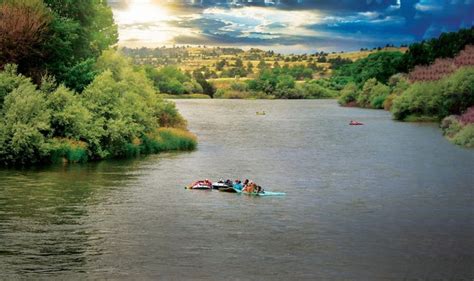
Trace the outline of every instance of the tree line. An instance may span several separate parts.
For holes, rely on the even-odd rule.
[[[37,163],[68,162],[80,162],[118,157],[126,157],[175,149],[193,149],[196,145],[196,138],[186,130],[186,123],[172,103],[161,99],[144,69],[137,68],[119,52],[109,48],[117,42],[117,29],[110,10],[105,1],[99,0],[3,0],[0,4],[0,165],[29,165]]]

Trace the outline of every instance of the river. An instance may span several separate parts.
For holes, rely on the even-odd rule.
[[[16,170],[0,169],[0,279],[10,280],[19,277],[30,279],[224,280],[470,280],[474,277],[474,151],[449,144],[435,124],[402,123],[391,120],[389,112],[339,107],[334,100],[297,101],[197,100],[177,100],[177,106],[188,121],[190,130],[199,136],[197,151],[155,155],[129,160],[105,161],[80,165],[62,165]],[[199,178],[250,178],[268,190],[286,192],[287,196],[258,198],[214,191],[189,191],[182,187]],[[348,126],[350,119],[364,122],[365,126]],[[257,115],[256,111],[265,111],[267,115]]]

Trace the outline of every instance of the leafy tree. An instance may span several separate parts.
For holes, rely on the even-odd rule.
[[[185,90],[185,93],[189,94],[198,93],[203,93],[203,87],[198,83],[194,80],[191,81],[182,83]]]
[[[145,69],[148,78],[152,80],[155,86],[156,90],[164,93],[181,95],[185,93],[186,89],[182,83],[190,82],[190,78],[177,68],[172,66],[167,66],[160,69],[156,69],[148,65]]]
[[[277,77],[278,81],[276,87],[276,89],[281,90],[291,89],[295,87],[295,82],[294,78],[290,75],[281,75]]]
[[[31,65],[31,60],[35,58],[44,56],[44,52],[41,47],[45,40],[49,25],[52,19],[50,12],[41,0],[3,0],[0,4],[0,69],[4,67],[6,63],[12,63],[21,64],[22,68],[26,68]]]
[[[227,61],[224,59],[223,59],[217,63],[216,64],[216,70],[218,71],[222,71],[225,66],[227,65]]]
[[[40,83],[42,76],[46,73],[55,76],[58,81],[77,90],[81,91],[96,73],[90,70],[93,62],[105,49],[117,42],[118,38],[117,26],[114,24],[112,12],[105,0],[85,0],[81,1],[69,0],[14,0],[5,0],[0,4],[1,14],[6,16],[0,17],[0,40],[6,40],[0,44],[1,61],[0,67],[10,62],[18,63],[20,72],[32,77],[34,82]]]
[[[327,88],[319,84],[317,80],[313,80],[311,81],[305,82],[302,87],[302,89],[305,93],[306,96],[312,98],[329,98],[334,96],[335,94]]]
[[[235,65],[233,65],[237,68],[243,68],[243,62],[241,58],[237,58],[235,62]]]
[[[357,84],[361,86],[369,79],[374,78],[379,82],[386,83],[391,76],[399,72],[403,69],[403,54],[399,52],[379,52],[370,55],[351,64],[347,64],[340,67],[336,72],[334,76],[335,78],[340,77],[347,77]]]
[[[253,66],[252,62],[249,61],[247,64],[247,72],[249,73],[253,73]]]
[[[436,58],[452,58],[462,50],[467,44],[474,44],[474,27],[466,29],[461,29],[456,32],[442,33],[438,38],[434,38],[429,40],[411,44],[408,50],[403,57],[403,71],[407,72],[414,68],[417,65],[427,65],[434,62]]]
[[[62,137],[79,140],[87,138],[92,120],[92,116],[89,110],[83,105],[83,101],[72,91],[67,88],[63,85],[61,85],[53,92],[47,95],[47,103],[48,107],[51,111],[51,119],[52,137]]]
[[[263,70],[267,68],[268,66],[265,61],[266,60],[261,59],[259,62],[258,66],[257,64],[258,69]]]
[[[213,97],[216,90],[212,84],[207,81],[202,73],[198,72],[195,72],[193,73],[197,83],[199,83],[203,89],[203,93],[210,96],[211,97]]]
[[[357,98],[358,94],[358,88],[356,84],[352,82],[347,84],[346,84],[342,90],[341,89],[340,96],[338,102],[342,105],[347,105],[347,104],[355,102]]]
[[[17,65],[9,64],[5,66],[4,72],[0,72],[0,112],[2,111],[4,99],[10,92],[19,87],[19,85],[25,83],[29,83],[31,80],[22,75],[17,75]]]
[[[430,116],[440,119],[452,114],[459,114],[465,111],[466,109],[474,104],[474,67],[466,67],[460,69],[451,75],[437,81],[423,82],[417,82],[410,85],[401,95],[394,98],[391,110],[395,118],[399,120],[403,120],[410,116]]]
[[[47,102],[44,94],[38,91],[35,86],[28,80],[22,80],[22,82],[5,97],[2,118],[0,122],[0,160],[5,164],[17,164],[21,165],[39,162],[43,157],[47,155],[47,141],[46,137],[50,131],[50,111],[47,106]]]

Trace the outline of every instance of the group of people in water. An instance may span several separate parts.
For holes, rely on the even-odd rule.
[[[254,182],[247,179],[243,182],[237,179],[234,182],[229,179],[225,180],[219,180],[216,184],[207,179],[203,180],[199,180],[194,182],[189,186],[184,188],[191,189],[218,189],[221,191],[236,192],[259,193],[265,193],[262,187]]]
[[[219,182],[223,183],[230,187],[234,188],[236,191],[252,193],[259,193],[264,191],[262,187],[254,182],[247,179],[242,183],[242,181],[237,179],[233,182],[231,180],[227,179],[226,181],[220,180]]]

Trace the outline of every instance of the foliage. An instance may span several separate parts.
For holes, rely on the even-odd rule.
[[[51,111],[51,119],[50,121],[52,130],[51,135],[54,137],[63,137],[73,139],[84,139],[88,134],[89,126],[87,125],[91,123],[92,116],[89,110],[84,106],[81,98],[72,91],[62,85],[53,92],[47,95],[47,99],[48,107]]]
[[[232,81],[230,85],[230,89],[234,91],[238,91],[242,92],[244,91],[248,91],[249,88],[247,83],[239,81]]]
[[[326,86],[318,80],[312,80],[305,82],[302,86],[302,90],[307,98],[331,98],[335,96],[336,94],[335,92],[331,90]]]
[[[203,93],[203,87],[198,83],[194,80],[191,81],[182,83],[186,94],[190,94]]]
[[[4,71],[0,73],[0,112],[2,108],[5,96],[15,89],[16,88],[20,86],[18,85],[25,83],[29,83],[30,79],[29,79],[22,75],[18,75],[17,72],[17,65],[13,65],[10,64],[6,65]]]
[[[459,121],[463,124],[469,124],[474,123],[474,105],[469,108],[459,117]]]
[[[349,83],[341,90],[339,100],[338,98],[338,102],[342,105],[347,105],[356,101],[358,93],[358,88],[356,84],[352,82],[350,83]]]
[[[474,67],[467,67],[460,69],[453,74],[437,81],[425,82],[417,82],[413,84],[399,96],[394,99],[391,110],[397,120],[403,120],[410,115],[421,115],[432,116],[440,119],[451,114],[458,114],[465,111],[468,107],[474,104]]]
[[[20,165],[37,162],[47,155],[47,140],[46,135],[51,131],[50,122],[51,115],[47,105],[47,101],[44,94],[38,91],[34,85],[28,80],[22,80],[22,82],[16,87],[5,97],[0,124],[0,161],[4,164],[10,163]]]
[[[85,142],[63,138],[53,138],[48,144],[49,158],[52,163],[71,162],[69,163],[87,162],[88,158],[87,145]]]
[[[384,109],[389,111],[391,109],[393,102],[394,99],[402,94],[410,85],[410,84],[406,76],[406,74],[399,74],[401,73],[393,75],[389,78],[388,85],[389,86],[391,90],[390,94],[386,97],[384,102],[383,103],[383,107]]]
[[[151,132],[147,134],[143,137],[143,141],[139,145],[139,149],[140,153],[148,154],[151,153],[157,153],[162,151],[179,150],[191,150],[195,149],[197,145],[197,141],[195,136],[187,131],[179,129],[173,128],[161,128]]]
[[[341,58],[341,56],[337,56],[339,57],[329,59],[328,62],[331,63],[331,69],[338,69],[342,67],[344,65],[351,64],[353,60],[345,58]]]
[[[56,76],[59,81],[70,81],[68,74],[75,75],[80,68],[76,68],[76,73],[69,73],[69,69],[79,64],[88,59],[94,59],[100,56],[101,52],[117,42],[118,38],[118,34],[117,27],[114,22],[112,12],[108,6],[106,1],[96,0],[85,0],[81,1],[67,0],[43,0],[53,11],[54,18],[50,28],[48,39],[45,48],[49,54],[45,61],[48,72]],[[74,86],[72,83],[67,86]]]
[[[118,38],[117,28],[113,21],[112,11],[107,5],[106,1],[98,0],[86,0],[82,1],[66,0],[22,0],[18,1],[4,0],[0,5],[1,16],[0,21],[0,58],[0,68],[9,63],[16,63],[20,72],[33,78],[33,82],[40,83],[41,77],[47,73],[56,77],[58,81],[78,91],[82,91],[86,84],[90,82],[97,73],[91,70],[92,64],[102,51],[117,42]]]
[[[338,78],[341,77],[347,77],[346,80],[353,81],[359,86],[364,84],[368,79],[375,78],[378,82],[386,83],[391,76],[399,72],[403,69],[402,61],[403,55],[401,52],[379,52],[377,53],[371,54],[367,57],[356,61],[354,63],[341,66],[335,73],[334,77]]]
[[[452,139],[455,144],[463,146],[470,148],[474,148],[474,124],[470,124],[468,125],[463,127]]]
[[[434,62],[436,58],[452,58],[464,48],[467,44],[474,44],[474,27],[467,29],[461,29],[456,32],[442,33],[438,38],[434,38],[429,40],[411,44],[408,51],[403,55],[403,72],[407,72],[412,69],[417,65],[427,65]]]
[[[0,69],[4,67],[6,63],[14,63],[29,64],[29,60],[35,56],[44,56],[41,46],[46,37],[46,33],[52,17],[46,5],[40,0],[5,0],[0,2]]]
[[[170,67],[165,67],[161,69],[147,69],[147,74],[150,79],[154,82],[156,89],[162,92],[172,94],[184,94],[185,90],[183,83],[189,81],[189,77],[185,75],[178,69],[174,67],[168,66]]]
[[[212,98],[216,90],[213,85],[206,80],[204,76],[201,72],[193,72],[193,77],[195,78],[196,82],[200,84],[203,89],[203,93],[210,96]]]
[[[443,131],[443,134],[449,138],[451,138],[455,136],[462,128],[462,124],[458,121],[458,119],[454,114],[443,119],[441,123],[440,127]]]
[[[365,107],[378,109],[383,108],[384,100],[389,96],[390,92],[390,88],[384,84],[380,83],[374,78],[367,80],[362,88],[358,93],[356,100],[358,105],[362,107]]]
[[[97,69],[102,72],[79,94],[62,85],[56,86],[54,79],[45,79],[40,90],[25,76],[15,74],[15,66],[7,66],[5,71],[0,72],[0,89],[5,99],[0,113],[0,162],[4,165],[24,165],[41,162],[83,162],[89,160],[128,156],[132,143],[140,143],[147,135],[161,127],[176,127],[185,130],[186,122],[179,114],[172,102],[162,100],[157,96],[152,83],[141,68],[135,69],[118,54],[108,50],[98,61]],[[193,146],[180,134],[173,131],[170,135],[162,132],[160,144],[163,149],[186,149]]]
[[[96,61],[92,58],[89,58],[79,62],[70,68],[68,70],[64,78],[64,84],[73,89],[81,93],[87,85],[90,84],[98,73],[98,72],[95,68]]]

